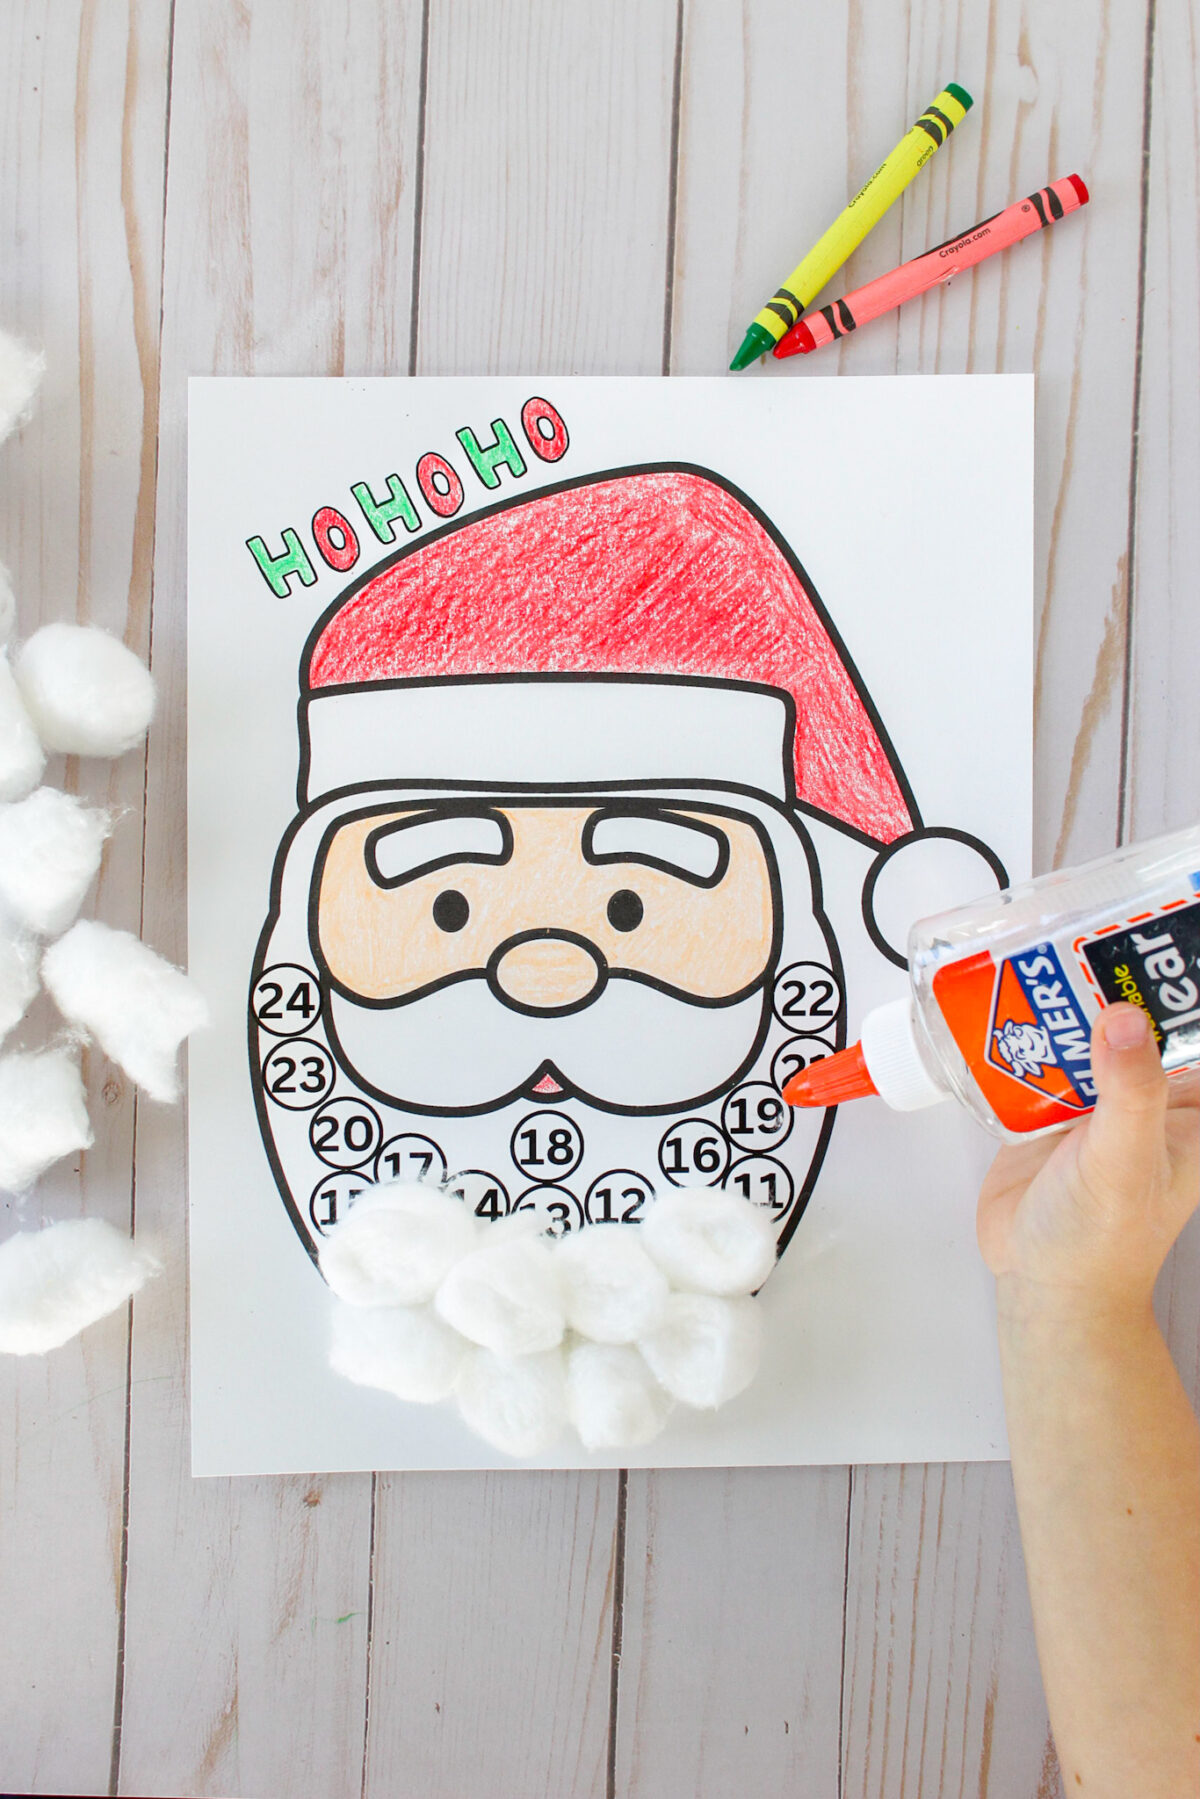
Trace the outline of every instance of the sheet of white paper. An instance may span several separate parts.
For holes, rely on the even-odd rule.
[[[1032,379],[197,379],[191,383],[189,490],[189,900],[191,967],[216,1022],[190,1046],[191,1351],[194,1473],[506,1466],[446,1406],[409,1406],[333,1375],[326,1361],[331,1301],[309,1249],[356,1190],[389,1173],[476,1171],[464,1185],[482,1215],[535,1201],[557,1228],[595,1228],[615,1203],[635,1226],[642,1193],[678,1181],[725,1180],[769,1203],[789,1243],[758,1301],[767,1315],[766,1361],[754,1386],[717,1414],[679,1410],[649,1449],[588,1456],[570,1436],[534,1466],[803,1464],[1000,1458],[1006,1453],[990,1282],[973,1241],[975,1191],[993,1145],[955,1106],[894,1116],[874,1100],[842,1108],[806,1206],[820,1114],[795,1114],[788,1138],[740,1127],[822,1030],[833,1044],[828,976],[840,964],[851,1038],[865,1010],[905,989],[864,926],[863,885],[882,847],[922,823],[980,839],[1016,880],[1029,870],[1032,739]],[[875,921],[886,936],[907,916],[973,896],[992,878],[959,837],[909,844],[887,860],[875,888]],[[308,743],[297,826],[298,708]],[[824,912],[817,917],[808,864],[816,859]]]

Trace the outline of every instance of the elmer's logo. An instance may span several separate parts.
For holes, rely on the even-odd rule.
[[[1094,1102],[1088,1024],[1052,945],[1042,944],[1023,956],[1002,962],[995,985],[986,1059],[992,1067],[1061,1104],[1082,1112]]]

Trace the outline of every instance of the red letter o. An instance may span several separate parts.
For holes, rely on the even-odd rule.
[[[543,461],[554,462],[560,459],[568,447],[569,439],[565,423],[556,409],[543,398],[535,396],[527,400],[522,409],[521,416],[523,430],[532,451]]]
[[[416,469],[417,480],[425,500],[434,513],[445,518],[453,516],[463,503],[464,493],[462,484],[452,466],[438,454],[431,452],[421,456]]]
[[[327,564],[337,571],[344,572],[353,567],[359,556],[359,542],[348,520],[333,507],[322,507],[312,518],[312,532],[318,551]],[[338,534],[341,543],[335,543],[332,533]]]

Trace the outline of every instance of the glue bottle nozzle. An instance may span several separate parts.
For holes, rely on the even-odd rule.
[[[860,1043],[814,1063],[794,1075],[783,1087],[783,1098],[789,1105],[805,1107],[837,1105],[847,1100],[875,1095],[877,1090],[866,1063]]]

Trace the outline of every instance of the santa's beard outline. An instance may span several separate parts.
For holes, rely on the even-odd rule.
[[[774,852],[770,860],[776,929],[770,962],[762,978],[761,1015],[750,1051],[706,1096],[677,1105],[607,1111],[580,1093],[535,1094],[525,1082],[489,1107],[457,1112],[442,1106],[416,1107],[369,1090],[331,1041],[329,993],[321,991],[322,1013],[304,1036],[325,1044],[338,1074],[328,1094],[348,1098],[359,1092],[401,1116],[389,1129],[420,1131],[423,1121],[441,1118],[471,1127],[493,1115],[506,1134],[505,1111],[523,1104],[531,1108],[578,1105],[618,1123],[623,1115],[631,1126],[683,1119],[689,1111],[726,1096],[747,1078],[771,1082],[771,1064],[781,1045],[768,1046],[774,1021],[770,988],[773,977],[797,960],[816,959],[827,965],[843,997],[834,1020],[820,1029],[833,1049],[845,1046],[845,981],[839,944],[823,906],[821,874],[816,849],[797,811],[755,788],[733,783],[673,782],[668,786],[630,780],[538,786],[518,795],[525,803],[610,803],[616,793],[662,806],[677,804],[712,812],[721,808],[762,824]],[[266,971],[283,964],[312,967],[312,878],[319,842],[331,819],[370,798],[383,809],[457,797],[488,803],[514,799],[512,785],[425,781],[419,784],[363,782],[325,796],[295,816],[280,842],[272,874],[270,905],[253,961],[247,1021],[252,1093],[262,1139],[280,1196],[305,1249],[315,1263],[321,1238],[310,1223],[309,1181],[322,1167],[295,1144],[296,1129],[285,1126],[276,1137],[276,1112],[264,1090],[264,1058],[272,1044],[285,1046],[290,1039],[260,1034],[253,1004],[254,990]],[[810,1198],[826,1154],[837,1110],[831,1107],[822,1113],[797,1113],[784,1158],[792,1180],[792,1199],[775,1220],[779,1255],[786,1249]],[[646,1161],[658,1190],[672,1190],[640,1148],[630,1159]],[[448,1171],[475,1165],[471,1157],[450,1156]],[[297,1126],[313,1114],[291,1114]]]
[[[771,984],[777,969],[783,926],[783,891],[774,843],[759,818],[728,804],[689,799],[668,802],[670,811],[734,819],[752,826],[764,854],[771,904],[771,936],[761,973],[725,997],[703,998],[641,971],[612,968],[597,944],[553,927],[524,933],[497,946],[484,968],[455,973],[399,999],[371,999],[354,992],[332,974],[321,943],[319,904],[327,854],[342,826],[387,810],[377,803],[338,814],[325,826],[315,858],[308,902],[308,949],[319,978],[329,1045],[346,1073],[376,1101],[422,1115],[470,1117],[497,1111],[523,1097],[554,1101],[571,1096],[601,1111],[630,1116],[659,1116],[708,1103],[736,1083],[757,1058],[771,1024]],[[598,987],[585,999],[568,1007],[536,1010],[503,997],[494,977],[497,956],[519,940],[543,935],[570,938],[587,948],[601,968]],[[460,1043],[479,1044],[478,1021],[492,1022],[520,1047],[498,1051],[516,1078],[464,1104],[382,1083],[372,1071],[405,1060],[408,1082],[419,1082],[429,1065],[415,1019],[441,1023],[424,1042],[440,1044],[443,1057],[461,1067]],[[590,1053],[611,1019],[629,1021],[616,1031],[622,1060],[639,1051],[638,1013],[656,1019],[658,1057],[639,1063],[642,1083],[682,1076],[704,1041],[728,1040],[733,1061],[723,1061],[721,1071],[640,1105],[603,1091],[620,1065],[612,1048],[605,1057]],[[505,809],[579,806],[595,798],[575,790],[517,795],[489,789],[488,806]],[[792,812],[776,809],[805,848],[809,881],[816,896],[815,851]],[[645,811],[646,798],[614,800],[604,811]],[[547,1073],[561,1086],[558,1094],[538,1095],[531,1088]],[[814,896],[813,913],[832,953],[832,933]],[[463,812],[480,806],[478,791],[460,799]],[[411,1055],[403,1057],[406,1027],[413,1039]],[[691,1038],[681,1042],[666,1020]],[[591,1078],[578,1078],[585,1065]]]

